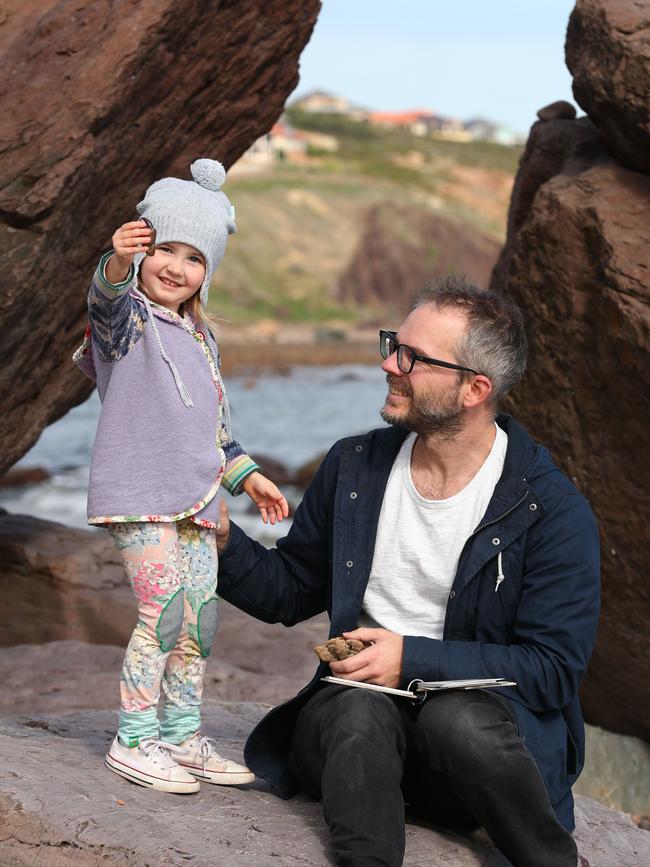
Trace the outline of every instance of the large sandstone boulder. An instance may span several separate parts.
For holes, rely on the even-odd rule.
[[[168,172],[187,176],[189,162],[198,156],[213,155],[229,167],[257,137],[269,129],[298,81],[298,58],[311,33],[320,5],[319,0],[260,0],[207,4],[192,0],[143,0],[137,3],[107,0],[8,0],[0,17],[0,44],[5,51],[0,77],[0,329],[3,337],[0,352],[0,475],[34,443],[42,429],[88,395],[92,385],[71,364],[71,355],[84,332],[86,290],[98,255],[109,247],[113,228],[134,215],[135,205],[148,183]]]
[[[146,864],[152,867],[235,865],[239,867],[272,867],[301,864],[305,867],[326,867],[333,862],[320,804],[300,796],[288,801],[279,800],[260,780],[244,788],[203,785],[196,795],[174,796],[138,787],[108,772],[102,762],[117,723],[117,714],[104,711],[85,711],[62,716],[31,715],[0,721],[0,863],[10,865],[45,864],[49,867],[134,867]],[[592,867],[639,867],[650,862],[650,835],[636,827],[629,818],[586,798],[576,799],[576,843]],[[508,863],[481,831],[467,837],[443,832],[419,820],[407,825],[405,867],[436,863],[448,867],[507,867]],[[233,759],[240,758],[246,734],[268,709],[253,703],[218,704],[209,701],[204,708],[204,731],[216,736],[219,752]]]
[[[589,499],[601,526],[603,565],[602,610],[597,647],[581,694],[587,720],[608,729],[650,739],[650,649],[647,551],[650,538],[645,517],[650,478],[650,467],[645,460],[650,383],[650,177],[624,169],[611,159],[590,120],[585,119],[540,121],[533,126],[513,192],[507,241],[493,275],[492,287],[510,294],[527,313],[530,347],[528,375],[509,400],[509,408],[552,453],[555,459]]]
[[[573,76],[573,92],[576,99],[599,129],[612,155],[626,167],[650,173],[650,0],[578,0],[569,21],[566,43],[566,62]]]
[[[0,513],[0,609],[8,613],[0,622],[0,646],[41,643],[63,639],[73,639],[100,644],[116,644],[125,646],[135,625],[136,615],[135,601],[123,568],[119,552],[107,534],[96,531],[72,529],[59,524],[25,516]]]

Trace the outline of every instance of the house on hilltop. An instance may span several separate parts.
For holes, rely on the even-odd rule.
[[[454,133],[463,133],[463,123],[457,119],[442,116],[428,110],[415,109],[401,112],[387,112],[383,111],[371,112],[368,117],[371,123],[387,128],[406,128],[414,135],[423,136]]]
[[[270,167],[275,163],[286,160],[295,164],[308,161],[310,148],[321,151],[334,152],[339,148],[338,139],[334,136],[312,131],[296,129],[283,118],[276,122],[268,133],[258,138],[231,169],[238,173],[248,173],[263,170]]]
[[[366,120],[369,112],[364,108],[353,104],[345,98],[322,90],[315,90],[293,101],[290,106],[311,113],[336,114],[345,116],[355,120]]]
[[[385,128],[400,128],[407,129],[415,136],[428,136],[462,142],[477,141],[488,141],[506,145],[521,144],[521,138],[497,122],[482,118],[473,118],[465,122],[456,118],[444,116],[427,110],[415,109],[401,112],[371,112],[368,116],[369,122]]]
[[[465,129],[470,133],[473,140],[477,140],[494,142],[505,145],[525,144],[525,137],[518,135],[502,125],[498,123],[482,118],[473,118],[465,122]]]

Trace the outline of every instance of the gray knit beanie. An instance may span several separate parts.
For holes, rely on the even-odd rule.
[[[225,194],[220,189],[226,177],[225,169],[220,162],[209,159],[198,159],[190,165],[193,181],[167,177],[153,183],[147,190],[143,199],[137,206],[138,213],[149,220],[156,231],[155,246],[168,242],[178,242],[193,246],[204,256],[206,264],[206,274],[200,290],[200,300],[204,306],[207,302],[211,278],[224,256],[227,236],[236,232],[234,208]],[[134,260],[137,274],[145,254],[137,254]]]

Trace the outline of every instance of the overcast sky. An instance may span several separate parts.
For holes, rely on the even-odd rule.
[[[324,0],[312,38],[301,55],[301,81],[293,96],[323,88],[370,108],[392,110],[424,108],[463,119],[480,116],[500,122],[515,132],[526,133],[540,107],[561,98],[572,102],[571,79],[564,62],[564,39],[574,0],[389,0]]]

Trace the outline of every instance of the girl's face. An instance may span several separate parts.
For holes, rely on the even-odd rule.
[[[179,306],[199,290],[205,277],[206,267],[203,255],[192,246],[179,242],[166,242],[156,247],[153,255],[145,257],[141,264],[139,273],[141,285],[149,299],[178,314]]]

